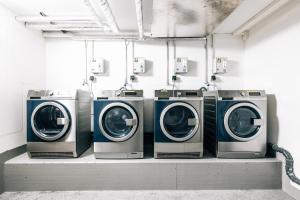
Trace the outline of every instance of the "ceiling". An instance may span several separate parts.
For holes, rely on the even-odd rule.
[[[252,1],[250,0],[142,0],[143,25],[144,31],[153,37],[201,37],[210,33],[223,21],[244,1]],[[93,14],[85,2],[85,0],[0,0],[0,2],[11,10],[18,16],[39,16],[41,12],[48,16],[65,16],[72,17],[87,16],[93,19]],[[111,10],[118,28],[119,27],[120,33],[127,32],[138,34],[139,30],[136,9],[135,0],[107,0],[109,6]],[[108,21],[103,12],[98,19],[105,24]],[[97,4],[101,0],[88,0]],[[56,23],[47,23],[48,27]],[[49,31],[41,28],[40,30]]]

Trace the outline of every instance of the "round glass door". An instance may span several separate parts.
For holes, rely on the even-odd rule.
[[[259,131],[261,128],[263,124],[262,115],[258,108],[254,105],[249,103],[240,103],[233,106],[229,109],[225,115],[224,119],[224,123],[226,131],[228,132],[231,137],[237,140],[242,141],[247,141],[251,140],[258,135]]]
[[[102,132],[104,136],[110,140],[115,141],[124,141],[130,138],[135,132],[137,128],[138,122],[137,116],[133,109],[129,106],[123,103],[111,103],[102,110],[99,117],[99,125]]]
[[[161,114],[160,119],[160,125],[162,130],[165,135],[165,136],[174,141],[182,142],[187,140],[194,136],[194,135],[198,129],[199,123],[199,118],[198,114],[194,108],[190,105],[186,103],[178,102],[171,104],[164,109]]]
[[[68,113],[67,112],[64,107],[59,104],[55,102],[44,102],[46,103],[39,104],[34,110],[31,117],[31,125],[34,132],[38,137],[46,141],[53,141],[58,139],[65,135],[69,127],[70,122]]]

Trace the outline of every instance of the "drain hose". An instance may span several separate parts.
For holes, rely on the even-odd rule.
[[[296,177],[296,176],[294,172],[294,161],[292,156],[289,151],[286,150],[282,148],[275,144],[273,146],[272,144],[272,149],[277,152],[282,153],[285,158],[285,168],[287,176],[289,177],[291,181],[299,185],[300,185],[300,179]]]

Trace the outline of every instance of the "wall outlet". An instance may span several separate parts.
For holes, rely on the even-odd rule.
[[[179,57],[175,59],[175,74],[180,74],[189,72],[188,71],[188,59],[186,58],[181,58]]]
[[[227,72],[227,68],[228,58],[224,57],[217,57],[215,61],[215,64],[213,72],[215,74],[223,74]]]
[[[90,63],[90,67],[92,75],[93,74],[103,74],[105,72],[104,67],[104,59],[100,58],[96,58],[98,59],[92,59]]]
[[[141,74],[146,72],[146,63],[144,58],[139,57],[139,58],[137,57],[133,59],[133,73],[136,74]]]

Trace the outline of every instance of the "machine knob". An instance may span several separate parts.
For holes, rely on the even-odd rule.
[[[246,93],[244,92],[240,92],[240,95],[244,97],[245,95],[246,97]]]

